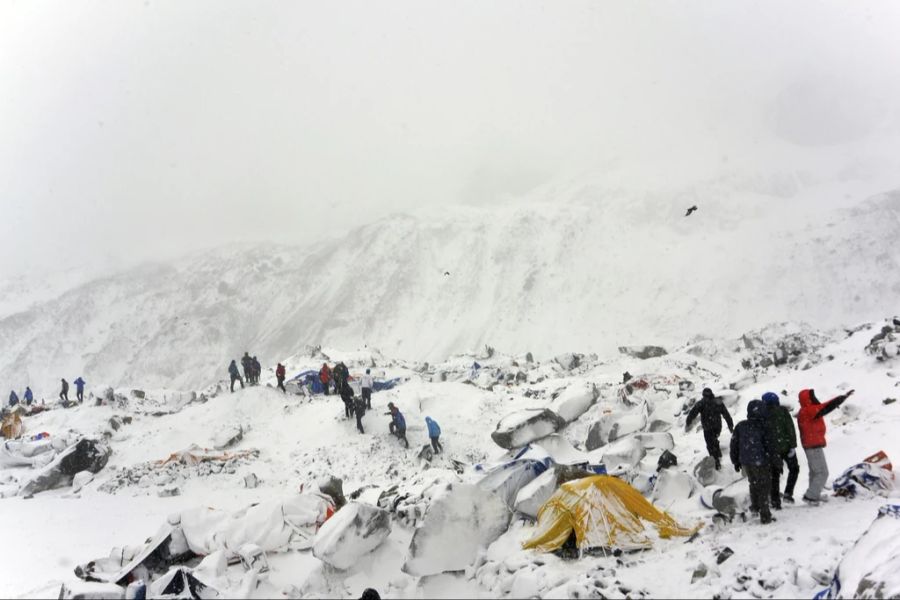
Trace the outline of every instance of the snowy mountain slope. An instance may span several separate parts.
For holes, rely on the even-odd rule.
[[[60,581],[72,581],[73,566],[108,554],[111,548],[140,543],[173,513],[200,505],[235,510],[251,503],[285,497],[329,474],[343,477],[345,493],[374,485],[370,499],[394,485],[410,495],[408,507],[427,510],[428,498],[415,499],[428,481],[476,481],[483,475],[471,466],[502,460],[510,455],[491,441],[491,432],[502,417],[519,409],[551,406],[553,391],[590,382],[602,388],[598,402],[560,433],[574,448],[583,449],[587,430],[599,417],[643,410],[620,402],[622,372],[654,383],[631,400],[648,400],[651,416],[671,423],[679,472],[690,474],[705,453],[702,433],[684,430],[683,404],[707,385],[721,391],[738,384],[729,402],[736,421],[744,417],[747,402],[769,389],[782,393],[786,405],[795,409],[798,390],[813,386],[824,399],[852,387],[858,392],[848,404],[829,416],[827,454],[833,476],[877,450],[900,457],[898,403],[883,405],[884,398],[897,397],[897,364],[878,362],[863,349],[882,322],[848,336],[783,325],[749,333],[746,340],[702,340],[689,343],[667,356],[643,361],[623,356],[607,363],[586,357],[583,366],[571,373],[552,361],[515,367],[511,356],[477,357],[484,367],[470,385],[465,384],[473,357],[456,357],[420,373],[420,366],[379,358],[386,377],[403,377],[405,382],[394,390],[374,395],[374,410],[365,416],[366,435],[358,434],[336,398],[285,395],[265,387],[223,394],[190,404],[176,414],[157,416],[136,412],[133,399],[127,407],[91,406],[51,410],[25,420],[29,432],[47,431],[55,438],[72,429],[84,435],[107,436],[114,452],[108,466],[80,494],[64,489],[37,494],[33,499],[0,499],[0,525],[6,530],[26,531],[44,543],[8,544],[0,548],[0,561],[7,567],[0,594],[39,597],[54,593]],[[838,498],[815,510],[799,504],[777,513],[778,523],[768,528],[754,521],[717,524],[700,504],[700,493],[663,505],[683,522],[703,521],[702,534],[690,544],[682,540],[659,541],[654,550],[620,557],[597,555],[568,560],[520,548],[534,527],[517,519],[466,574],[419,578],[400,572],[414,528],[396,515],[390,539],[347,572],[336,572],[307,552],[270,553],[271,574],[250,597],[358,597],[362,589],[373,585],[388,597],[532,597],[586,597],[600,590],[606,597],[809,597],[827,584],[839,559],[888,499],[864,495],[849,502]],[[259,450],[258,457],[220,471],[186,468],[177,478],[146,476],[132,484],[111,486],[123,473],[193,444],[208,447],[218,432],[236,425],[244,427],[244,437],[233,450]],[[796,360],[780,367],[742,368],[742,360],[794,334],[807,345]],[[428,467],[414,457],[426,439],[423,419],[427,414],[441,422],[447,454]],[[392,400],[406,413],[411,450],[404,450],[387,432],[384,408]],[[371,354],[327,350],[336,359],[345,360],[356,375],[371,362]],[[320,357],[298,355],[286,360],[292,374],[318,365]],[[527,371],[527,383],[492,386],[498,373]],[[15,489],[13,481],[28,475],[26,468],[0,470],[3,491]],[[628,477],[654,473],[658,452],[651,452]],[[112,416],[133,415],[133,422],[113,431],[108,422]],[[242,479],[252,472],[260,478],[259,488],[245,489]],[[470,465],[462,476],[452,473],[450,458]],[[805,488],[807,472],[802,452],[798,495]],[[719,566],[715,558],[728,546],[736,555]],[[177,497],[156,497],[159,492],[175,485],[181,492]],[[709,573],[693,582],[692,573],[702,563]],[[677,381],[690,381],[694,390],[681,394]],[[722,482],[737,478],[726,461]]]
[[[0,320],[0,380],[18,389],[30,382],[40,396],[55,397],[57,377],[83,375],[93,384],[119,384],[139,378],[148,385],[189,388],[220,376],[229,360],[249,349],[266,364],[311,344],[379,348],[391,355],[432,361],[488,344],[511,353],[530,350],[543,357],[575,348],[609,354],[619,345],[647,343],[673,344],[694,334],[731,335],[776,320],[806,320],[830,327],[888,313],[900,288],[900,191],[863,196],[872,185],[852,182],[807,183],[802,177],[785,175],[782,179],[710,182],[673,192],[623,193],[585,179],[544,191],[524,202],[488,208],[455,207],[396,217],[349,232],[344,238],[310,248],[245,246],[194,255],[175,262],[136,269],[71,290],[60,297]],[[690,203],[701,209],[688,219],[682,213]]]

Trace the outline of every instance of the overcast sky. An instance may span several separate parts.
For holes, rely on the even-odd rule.
[[[129,262],[178,254],[194,248],[242,240],[305,241],[340,233],[353,226],[425,203],[488,202],[519,194],[562,174],[615,159],[651,171],[670,156],[751,156],[760,139],[774,134],[801,148],[836,144],[897,129],[896,107],[900,105],[900,2],[748,2],[518,1],[305,2],[167,1],[52,2],[0,0],[0,234],[6,249],[0,255],[0,277],[29,269]]]

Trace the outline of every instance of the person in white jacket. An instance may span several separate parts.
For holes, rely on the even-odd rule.
[[[373,389],[374,381],[370,373],[370,369],[366,369],[365,375],[361,376],[360,381],[361,385],[362,397],[367,409],[372,409],[371,401],[371,397]]]

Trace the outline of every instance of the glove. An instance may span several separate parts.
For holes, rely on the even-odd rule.
[[[794,458],[796,455],[796,449],[791,448],[787,455],[790,458]]]
[[[741,465],[737,464],[734,464],[735,471],[737,472],[741,472]]]

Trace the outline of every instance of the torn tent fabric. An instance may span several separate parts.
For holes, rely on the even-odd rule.
[[[894,475],[892,471],[892,465],[885,452],[880,452],[849,468],[839,477],[834,480],[833,487],[835,495],[852,498],[863,488],[873,493],[886,496],[894,487]]]
[[[566,483],[540,508],[535,535],[522,546],[526,549],[535,549],[548,552],[554,551],[562,547],[574,532],[578,549],[601,548],[631,550],[651,548],[655,537],[668,538],[675,536],[689,536],[699,530],[699,526],[692,528],[681,527],[671,516],[655,507],[629,484],[615,477],[600,475]]]

